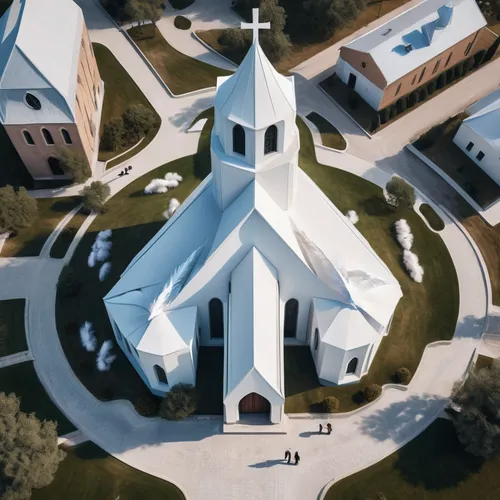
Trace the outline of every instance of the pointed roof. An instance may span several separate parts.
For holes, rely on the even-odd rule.
[[[474,114],[463,120],[463,124],[467,126],[486,141],[494,150],[500,152],[500,94],[495,100],[491,102]]]
[[[222,115],[235,122],[254,129],[261,129],[278,122],[295,113],[296,109],[295,93],[293,77],[285,77],[277,72],[268,59],[257,41],[252,45],[243,61],[236,72],[231,76],[218,79],[215,106],[220,111]]]

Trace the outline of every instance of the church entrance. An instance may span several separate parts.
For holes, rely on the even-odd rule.
[[[270,414],[271,406],[268,400],[259,394],[255,393],[250,393],[241,399],[239,406],[239,410],[240,414],[245,413],[263,413]]]

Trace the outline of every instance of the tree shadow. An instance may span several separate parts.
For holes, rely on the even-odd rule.
[[[369,415],[363,417],[360,424],[362,433],[367,434],[379,441],[384,441],[389,439],[398,444],[402,443],[412,438],[415,431],[415,424],[421,420],[438,414],[441,409],[443,409],[447,402],[447,398],[428,395],[423,395],[425,397],[413,396],[403,401],[394,403],[389,406]]]

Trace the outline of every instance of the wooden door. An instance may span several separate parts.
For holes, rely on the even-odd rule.
[[[251,393],[242,398],[239,404],[239,413],[270,413],[270,404],[268,400],[259,394],[255,393]]]

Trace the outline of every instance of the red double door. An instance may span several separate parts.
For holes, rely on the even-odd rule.
[[[259,394],[255,393],[251,393],[242,398],[239,404],[239,413],[270,413],[270,404],[268,400]]]

